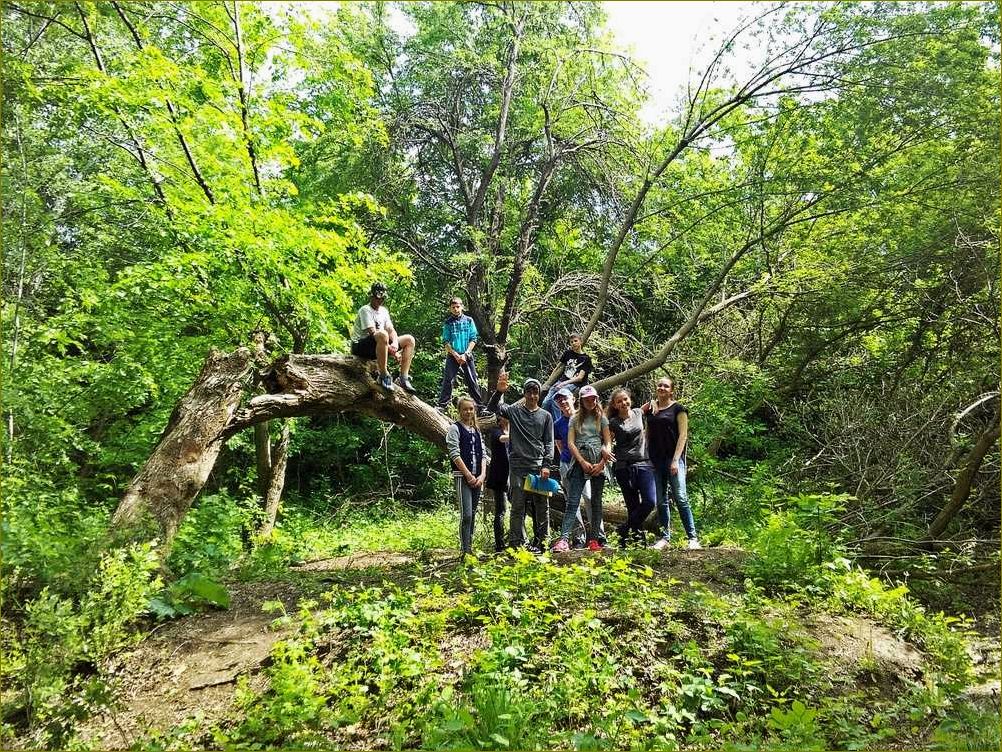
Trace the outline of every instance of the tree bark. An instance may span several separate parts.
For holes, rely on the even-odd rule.
[[[279,358],[260,376],[268,393],[255,395],[241,408],[239,404],[251,386],[252,352],[244,347],[230,354],[210,353],[195,383],[178,403],[157,446],[130,485],[111,520],[114,529],[136,537],[152,532],[159,536],[166,552],[181,522],[207,479],[225,441],[239,431],[274,419],[348,411],[358,412],[400,425],[444,449],[448,420],[429,405],[399,389],[386,393],[371,380],[364,362],[350,356],[322,355],[290,355]],[[284,465],[288,453],[284,427],[283,439],[273,458],[267,500],[276,506],[284,483]]]
[[[997,408],[987,431],[983,432],[968,455],[967,460],[956,482],[950,499],[931,524],[926,534],[926,540],[937,540],[969,497],[974,478],[980,468],[984,458],[1000,437],[1000,420],[1002,416]]]
[[[265,496],[265,519],[259,531],[261,535],[269,535],[274,528],[281,498],[284,488],[291,431],[291,418],[283,422],[281,436],[272,455],[272,462],[268,487]]]
[[[256,490],[264,501],[271,485],[272,467],[272,459],[271,444],[269,428],[267,423],[259,423],[253,427],[254,435],[256,470]]]
[[[164,545],[168,547],[184,516],[206,481],[222,447],[219,434],[231,421],[247,388],[251,365],[251,350],[242,347],[234,352],[225,354],[214,351],[209,355],[196,381],[176,406],[158,443],[143,467],[130,484],[113,517],[113,528],[137,537],[153,529],[159,534]]]

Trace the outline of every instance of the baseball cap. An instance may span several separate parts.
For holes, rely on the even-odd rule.
[[[556,392],[554,399],[562,397],[566,398],[570,400],[573,396],[573,392],[565,387],[563,387]]]
[[[533,378],[527,378],[523,383],[523,392],[531,387],[535,387],[537,390],[541,390],[541,384],[537,379]]]
[[[588,397],[598,397],[598,393],[596,389],[592,386],[588,385],[583,387],[580,391],[580,396],[582,399]]]
[[[375,297],[385,299],[387,296],[387,288],[385,284],[381,282],[376,282],[371,285],[369,293],[370,297]]]

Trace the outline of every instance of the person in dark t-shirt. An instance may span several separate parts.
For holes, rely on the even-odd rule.
[[[559,419],[561,412],[558,406],[554,402],[554,398],[561,389],[565,388],[574,393],[578,392],[587,383],[593,368],[592,358],[582,351],[583,343],[581,336],[577,334],[570,334],[568,341],[569,348],[560,356],[561,374],[558,380],[551,388],[542,403],[542,407],[549,411],[555,421]]]
[[[648,454],[654,467],[658,519],[662,529],[662,537],[654,546],[660,549],[668,545],[670,534],[670,514],[668,494],[673,498],[688,540],[688,549],[701,549],[696,532],[693,515],[688,500],[686,484],[686,456],[688,433],[688,410],[673,398],[673,379],[664,376],[656,381],[656,397],[642,407],[646,417]]]

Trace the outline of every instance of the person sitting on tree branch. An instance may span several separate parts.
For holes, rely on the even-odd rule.
[[[541,406],[548,411],[555,421],[562,415],[559,407],[555,405],[554,398],[560,389],[566,388],[573,393],[578,391],[586,384],[593,369],[592,357],[583,352],[583,341],[581,336],[575,333],[570,335],[568,339],[568,349],[560,357],[562,377],[552,386]]]
[[[369,303],[359,308],[351,333],[351,351],[353,355],[367,361],[375,361],[378,371],[377,381],[384,389],[393,390],[393,381],[388,371],[388,355],[392,355],[400,362],[400,374],[397,382],[403,389],[412,394],[417,393],[409,378],[409,369],[415,352],[416,342],[412,335],[397,335],[388,310],[384,304],[387,294],[387,286],[381,282],[374,282],[369,291]]]

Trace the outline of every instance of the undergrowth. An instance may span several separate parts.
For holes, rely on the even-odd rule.
[[[697,582],[682,582],[626,554],[562,564],[520,552],[512,558],[472,563],[453,571],[432,572],[404,588],[392,584],[334,589],[278,621],[296,627],[295,636],[276,644],[268,670],[269,687],[257,693],[244,681],[238,689],[238,711],[229,722],[189,732],[185,739],[158,734],[147,741],[151,749],[197,743],[227,748],[314,747],[510,749],[857,748],[915,739],[932,724],[945,721],[952,701],[971,673],[963,646],[963,624],[909,605],[903,591],[884,588],[855,570],[826,569],[832,608],[862,607],[919,642],[933,658],[921,679],[902,677],[894,693],[857,687],[854,677],[838,671],[804,625],[804,595],[770,594],[749,580],[745,592],[718,594]]]

